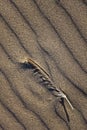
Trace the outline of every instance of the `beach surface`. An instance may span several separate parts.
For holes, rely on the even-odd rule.
[[[0,0],[0,130],[87,130],[87,1],[85,0],[22,0]],[[67,101],[61,102],[62,100],[56,96],[52,95],[52,90],[48,90],[48,88],[39,81],[38,73],[35,77],[33,69],[26,66],[25,67],[21,66],[28,58],[32,59],[36,63],[42,68],[49,74],[50,79],[55,87],[63,91],[70,101],[74,109],[72,110]]]

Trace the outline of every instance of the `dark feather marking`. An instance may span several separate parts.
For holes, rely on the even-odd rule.
[[[21,68],[26,70],[27,69],[35,69],[35,66],[30,63],[29,64],[25,62],[26,63],[20,63],[18,64],[22,67]]]

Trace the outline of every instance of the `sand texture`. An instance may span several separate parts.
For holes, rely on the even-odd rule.
[[[87,0],[25,0],[0,0],[0,130],[87,130]],[[41,84],[39,81],[39,77],[35,76],[31,68],[24,67],[20,65],[26,58],[30,58],[43,68],[49,74],[54,86],[63,90],[71,102],[74,108],[73,111],[70,107],[68,103],[64,100],[64,104],[61,103],[61,99],[59,99],[52,94],[52,90],[48,90],[45,85]]]

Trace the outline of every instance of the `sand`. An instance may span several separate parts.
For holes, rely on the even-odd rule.
[[[61,1],[53,0],[0,0],[0,130],[87,130],[87,1],[69,0],[59,0]],[[32,68],[22,67],[21,64],[27,59],[25,58],[30,58],[45,70],[49,75],[50,79],[53,83],[54,86],[58,89],[60,88],[67,96],[71,103],[74,108],[73,111],[65,99],[64,102],[64,106],[61,102],[61,99],[53,95],[52,91],[48,90],[46,86],[40,83],[39,80],[38,73],[35,77]]]

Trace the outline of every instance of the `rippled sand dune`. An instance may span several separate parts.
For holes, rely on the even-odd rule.
[[[87,130],[87,1],[85,0],[22,0],[0,0],[0,130]],[[32,73],[32,69],[23,69],[20,64],[24,60],[29,57],[39,64],[49,74],[51,79],[56,87],[64,91],[74,108],[73,111],[70,107],[68,103],[64,100],[64,105],[59,101],[61,100],[56,98],[46,87],[39,83]]]

